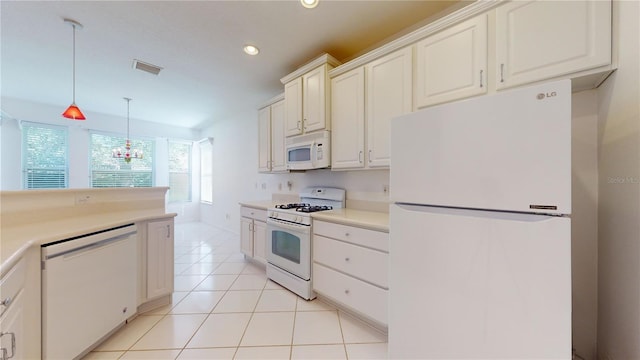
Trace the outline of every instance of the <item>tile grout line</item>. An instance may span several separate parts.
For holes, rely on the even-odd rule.
[[[237,354],[244,338],[253,318],[254,314],[259,302],[262,297],[264,290],[266,286],[266,281],[255,304],[253,310],[241,337],[240,338],[236,347],[236,351],[234,353],[233,358],[235,358]]]

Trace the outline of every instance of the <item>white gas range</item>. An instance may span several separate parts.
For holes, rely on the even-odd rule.
[[[300,203],[278,205],[268,210],[267,227],[267,276],[271,279],[307,300],[313,299],[317,296],[312,290],[311,258],[312,248],[311,240],[312,212],[343,208],[345,201],[345,190],[336,188],[324,187],[305,188],[300,194]]]

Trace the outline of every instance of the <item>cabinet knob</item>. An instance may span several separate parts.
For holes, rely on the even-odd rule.
[[[350,260],[349,256],[348,258],[347,256],[345,259],[346,262],[349,262]]]
[[[345,289],[344,293],[347,295],[351,292],[350,291],[349,289]]]
[[[350,236],[350,233],[346,232],[345,235],[346,237]]]
[[[7,297],[7,298],[1,301],[0,304],[1,305],[7,307],[11,304],[12,300],[12,298],[11,297]]]

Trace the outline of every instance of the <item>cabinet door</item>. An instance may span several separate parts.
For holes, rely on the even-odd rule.
[[[271,169],[271,111],[269,106],[259,110],[258,117],[258,133],[259,163],[258,170],[261,172],[269,172]]]
[[[285,130],[285,105],[284,100],[271,105],[271,171],[286,171]]]
[[[253,220],[249,218],[243,217],[241,219],[241,237],[240,242],[241,248],[241,252],[249,257],[253,257]]]
[[[254,221],[254,226],[253,228],[254,232],[253,236],[254,254],[254,259],[266,264],[266,252],[265,254],[266,242],[267,228],[265,222],[258,221]]]
[[[481,15],[425,39],[416,44],[416,82],[415,107],[419,108],[435,104],[487,93],[486,79],[487,59],[487,15]]]
[[[395,52],[366,65],[366,86],[367,90],[366,99],[367,152],[366,156],[368,167],[389,167],[389,141],[390,119],[412,111],[412,48],[408,47]]]
[[[496,8],[496,62],[497,88],[503,88],[536,81],[610,64],[611,60],[611,1],[514,1]]]
[[[302,78],[298,78],[286,84],[284,89],[285,97],[285,103],[284,107],[286,128],[286,136],[290,136],[297,135],[302,133],[303,103],[302,97],[303,93]]]
[[[360,67],[337,77],[331,80],[331,116],[332,126],[331,153],[332,169],[359,168],[364,168],[364,68]]]
[[[147,228],[147,299],[152,299],[159,296],[170,294],[173,292],[174,262],[173,220],[167,220],[148,223]]]
[[[16,297],[12,299],[8,309],[5,312],[0,319],[0,333],[3,334],[0,338],[0,348],[5,349],[8,359],[10,355],[14,359],[26,359],[26,351],[27,335],[24,330],[24,314],[25,314],[23,290],[21,290]]]
[[[326,124],[327,87],[326,85],[327,77],[327,66],[323,65],[309,72],[303,76],[303,126],[304,132],[309,132],[326,128]]]

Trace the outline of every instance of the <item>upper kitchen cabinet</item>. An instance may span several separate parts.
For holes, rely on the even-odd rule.
[[[332,169],[348,169],[361,168],[365,167],[364,156],[365,147],[364,86],[364,67],[360,67],[331,79],[331,119],[332,123],[331,158]]]
[[[258,111],[258,147],[259,151],[258,158],[259,162],[258,167],[259,172],[281,172],[286,171],[285,152],[285,129],[284,106],[283,94],[272,99],[262,108]]]
[[[611,1],[514,1],[496,8],[496,87],[500,89],[603,67],[611,64]]]
[[[413,52],[410,46],[385,56],[365,65],[366,81],[366,125],[367,141],[366,164],[368,168],[389,168],[389,138],[390,122],[392,118],[408,113],[412,111],[412,76]]]
[[[416,43],[415,104],[416,109],[436,104],[487,93],[487,15],[483,14],[454,26]]]
[[[329,97],[330,91],[328,71],[341,63],[329,55],[325,54],[281,79],[285,89],[284,115],[285,119],[285,136],[293,136],[324,129],[330,129],[330,123],[328,119],[330,102]]]
[[[271,109],[269,106],[259,110],[258,115],[258,136],[259,164],[258,168],[259,172],[271,172]]]
[[[412,48],[408,47],[392,53],[352,70],[334,77],[331,82],[332,89],[331,104],[332,128],[332,169],[389,168],[389,130],[390,120],[397,116],[411,112],[412,106]]]

